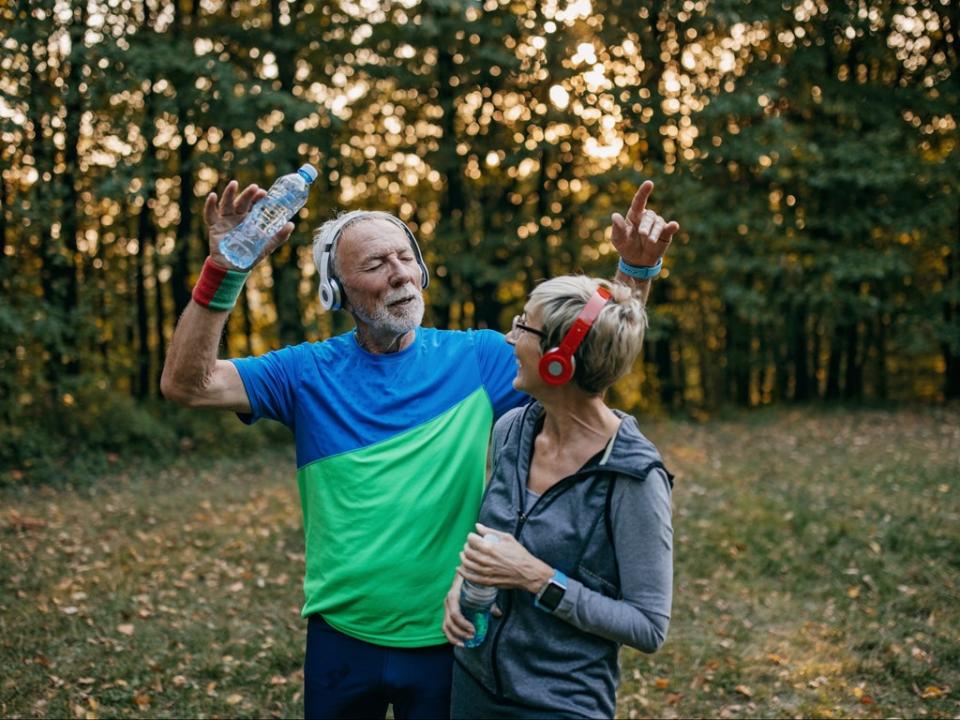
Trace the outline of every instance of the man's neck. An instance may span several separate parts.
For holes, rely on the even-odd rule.
[[[398,335],[392,332],[379,334],[375,333],[367,326],[361,322],[357,322],[355,336],[358,343],[364,350],[373,354],[388,354],[398,352],[407,348],[412,344],[416,336],[416,330],[411,330]]]

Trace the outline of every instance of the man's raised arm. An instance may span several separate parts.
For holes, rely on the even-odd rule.
[[[167,399],[186,407],[222,409],[243,412],[251,411],[249,399],[239,374],[233,363],[217,359],[219,341],[234,303],[247,275],[230,264],[220,251],[220,242],[243,219],[254,203],[267,194],[255,185],[250,185],[238,194],[238,184],[231,180],[218,203],[217,193],[209,193],[204,206],[204,219],[208,235],[210,252],[192,298],[178,323],[168,351],[161,379],[161,391]],[[295,227],[290,221],[271,241],[258,259],[256,264],[287,240]]]
[[[648,179],[640,187],[635,194],[625,218],[617,212],[612,215],[612,241],[621,258],[615,277],[616,281],[633,287],[635,292],[646,302],[650,289],[651,279],[659,273],[662,259],[680,225],[676,221],[668,221],[646,206],[655,184]]]

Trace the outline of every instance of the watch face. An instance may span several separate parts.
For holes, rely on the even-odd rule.
[[[551,582],[544,590],[539,600],[541,605],[551,610],[555,610],[558,606],[565,593],[565,589],[558,584]]]

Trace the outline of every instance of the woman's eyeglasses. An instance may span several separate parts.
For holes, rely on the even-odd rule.
[[[546,334],[541,330],[530,327],[520,320],[525,320],[525,316],[517,315],[513,317],[511,329],[512,333],[516,334],[516,331],[519,330],[530,333],[537,336],[542,339],[546,339]]]

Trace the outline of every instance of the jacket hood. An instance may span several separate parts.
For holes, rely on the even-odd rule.
[[[599,458],[574,475],[591,473],[602,470],[642,481],[654,467],[663,468],[662,458],[653,443],[643,435],[635,417],[619,410],[612,410],[621,420],[620,427]],[[497,439],[515,441],[498,443],[500,447],[513,448],[512,457],[504,456],[504,461],[514,462],[517,476],[528,477],[532,446],[546,412],[540,401],[534,401],[523,407],[516,409],[501,419],[494,431],[496,436],[499,430],[508,434]],[[509,436],[519,431],[519,443]],[[667,472],[672,488],[674,475]],[[520,418],[511,417],[515,413],[520,413]]]

